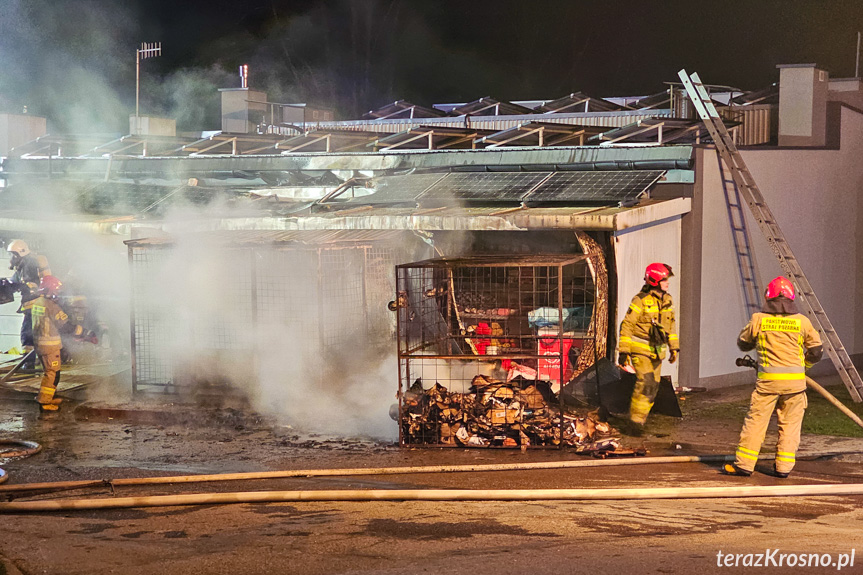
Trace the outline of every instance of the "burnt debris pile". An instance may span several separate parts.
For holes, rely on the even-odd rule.
[[[609,454],[620,450],[619,434],[608,422],[600,421],[596,412],[580,414],[567,408],[561,411],[558,399],[546,381],[531,381],[518,377],[510,381],[500,381],[484,375],[476,375],[466,393],[451,392],[438,383],[426,390],[418,378],[403,396],[402,433],[406,443],[446,446],[497,447],[564,446],[573,447],[578,453]]]

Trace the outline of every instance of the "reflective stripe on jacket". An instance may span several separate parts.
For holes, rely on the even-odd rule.
[[[30,312],[34,342],[35,346],[62,346],[60,332],[71,332],[75,335],[80,335],[84,332],[82,326],[70,322],[68,316],[57,303],[41,295],[22,303],[22,310]]]
[[[676,323],[672,299],[670,295],[659,290],[650,290],[649,292],[641,291],[633,299],[621,324],[619,343],[619,352],[624,353],[645,355],[653,359],[661,359],[665,357],[666,345],[657,345],[649,340],[651,327],[655,325],[663,329],[668,338],[668,349],[679,351],[679,340],[676,330]]]
[[[758,381],[760,386],[773,393],[791,393],[805,389],[805,370],[808,366],[805,358],[807,349],[821,346],[820,336],[807,317],[801,314],[772,314],[756,312],[740,334],[739,341],[745,344],[755,344],[759,356],[758,365]]]

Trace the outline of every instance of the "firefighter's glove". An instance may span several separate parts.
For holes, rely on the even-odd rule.
[[[677,360],[679,351],[675,350],[670,350],[669,355],[669,360],[668,360],[670,364],[674,364]]]
[[[623,368],[631,365],[631,358],[629,353],[619,353],[618,365]]]
[[[88,330],[79,338],[83,341],[96,345],[99,341],[97,335],[92,330]]]

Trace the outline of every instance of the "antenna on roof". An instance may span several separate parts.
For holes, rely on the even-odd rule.
[[[859,71],[860,56],[861,44],[861,33],[862,32],[858,31],[857,36],[857,45],[855,63],[855,78],[860,78]]]
[[[136,49],[136,108],[135,115],[136,133],[140,133],[139,110],[140,76],[140,62],[144,59],[161,56],[161,42],[156,43],[142,43],[140,48]]]

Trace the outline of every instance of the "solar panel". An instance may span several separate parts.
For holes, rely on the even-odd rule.
[[[557,172],[539,187],[523,199],[526,204],[590,202],[594,203],[623,202],[637,198],[659,179],[664,171],[629,170],[625,171],[585,171]]]
[[[484,203],[495,202],[520,202],[523,196],[538,183],[548,176],[549,172],[512,172],[504,173],[468,172],[466,173],[452,173],[422,194],[417,200],[421,205],[440,204],[445,204],[453,200],[460,201],[476,201]]]
[[[612,171],[528,172],[468,172],[397,175],[380,177],[370,180],[371,189],[354,188],[355,196],[346,201],[351,205],[418,204],[424,207],[451,205],[461,203],[488,205],[506,203],[551,204],[617,203],[635,199],[657,181],[664,171],[617,170]],[[346,191],[338,199],[346,199],[350,192]]]
[[[397,175],[375,178],[370,181],[373,187],[365,189],[355,189],[356,196],[348,201],[352,204],[381,204],[404,203],[415,203],[416,197],[447,175],[438,173],[436,174],[419,174]],[[344,198],[350,194],[346,192],[339,197]]]

